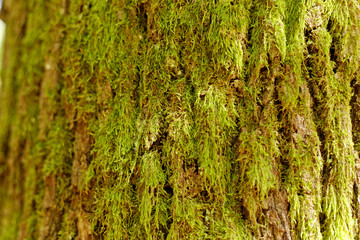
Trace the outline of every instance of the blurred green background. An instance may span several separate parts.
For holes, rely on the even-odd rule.
[[[5,28],[6,28],[5,24],[1,19],[0,22],[0,73],[2,69],[3,56],[4,46],[5,32]],[[0,88],[2,84],[1,78],[1,74],[0,76]]]

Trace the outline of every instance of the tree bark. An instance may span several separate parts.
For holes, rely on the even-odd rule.
[[[74,0],[22,1],[6,0],[1,15],[7,25],[0,102],[0,239],[274,239],[279,240],[316,239],[360,239],[359,231],[360,137],[360,32],[360,3],[356,0],[307,1],[303,0],[179,0],[116,1]]]

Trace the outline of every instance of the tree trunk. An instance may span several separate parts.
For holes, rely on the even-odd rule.
[[[7,24],[6,41],[0,100],[0,239],[233,239],[274,239],[278,240],[317,239],[333,239],[340,240],[359,239],[360,203],[359,191],[360,177],[360,163],[358,155],[360,148],[360,3],[356,0],[306,0],[147,0],[107,0],[33,0],[27,1],[5,0],[2,16]]]

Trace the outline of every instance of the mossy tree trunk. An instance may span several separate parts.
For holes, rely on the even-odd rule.
[[[358,152],[360,148],[360,3],[356,0],[181,0],[177,1],[165,0],[31,0],[27,1],[5,0],[2,15],[7,25],[5,53],[0,97],[0,239],[294,239],[359,239],[360,201],[359,195],[360,171]]]

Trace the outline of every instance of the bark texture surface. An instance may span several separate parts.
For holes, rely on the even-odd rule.
[[[359,239],[360,203],[359,191],[360,179],[360,44],[360,2],[356,0],[126,0],[31,0],[25,1],[5,0],[1,15],[7,25],[5,53],[0,94],[0,239],[72,239],[85,240],[108,239],[183,239],[344,240]]]

